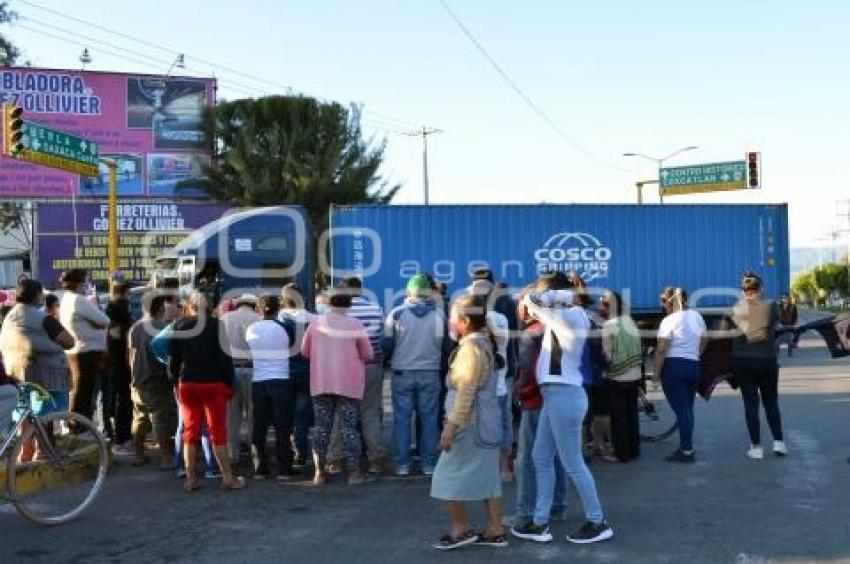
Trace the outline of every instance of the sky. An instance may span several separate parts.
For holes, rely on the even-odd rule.
[[[320,2],[280,0],[202,1],[10,0],[10,7],[22,17],[6,31],[35,67],[80,68],[79,55],[85,45],[93,58],[88,70],[166,73],[177,53],[185,53],[186,74],[219,78],[219,98],[231,99],[292,91],[364,106],[363,125],[375,142],[387,141],[383,176],[402,185],[396,203],[422,203],[422,138],[402,134],[423,125],[443,131],[428,138],[431,203],[635,202],[635,181],[657,178],[654,162],[621,156],[626,151],[661,157],[690,144],[700,147],[670,160],[669,165],[740,160],[749,149],[762,152],[762,189],[668,198],[667,203],[788,203],[792,246],[822,246],[837,226],[850,227],[849,207],[838,202],[850,198],[850,159],[847,154],[850,36],[846,32],[850,3],[845,0],[716,0],[705,2],[611,0],[606,2],[443,0],[502,70],[541,113],[536,113],[475,47],[438,0],[327,0]],[[69,14],[124,36],[63,17]],[[645,201],[658,202],[657,192],[649,185]]]

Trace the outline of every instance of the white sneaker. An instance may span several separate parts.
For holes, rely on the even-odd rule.
[[[762,447],[758,446],[751,446],[747,453],[747,456],[752,459],[760,460],[764,458],[764,452]]]
[[[774,441],[773,448],[773,452],[776,456],[783,457],[787,455],[787,448],[784,441]]]

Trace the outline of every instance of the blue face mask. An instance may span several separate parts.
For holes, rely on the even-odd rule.
[[[316,313],[320,315],[323,315],[327,313],[330,309],[329,305],[324,303],[317,303],[316,306]]]

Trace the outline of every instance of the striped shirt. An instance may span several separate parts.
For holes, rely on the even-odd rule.
[[[356,296],[352,298],[352,305],[348,312],[349,317],[359,320],[365,326],[373,351],[373,358],[372,363],[381,362],[384,319],[381,307],[360,296]]]

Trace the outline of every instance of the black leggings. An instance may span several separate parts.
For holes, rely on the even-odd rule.
[[[783,441],[781,418],[778,402],[778,364],[775,358],[764,359],[754,358],[735,358],[733,364],[733,373],[739,384],[745,408],[746,421],[752,445],[760,445],[760,430],[759,397],[764,408],[767,420],[775,441]]]

